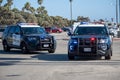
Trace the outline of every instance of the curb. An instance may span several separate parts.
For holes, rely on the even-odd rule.
[[[113,38],[113,40],[120,40],[120,38]]]
[[[70,39],[67,38],[65,38],[61,40],[66,40],[66,41]]]

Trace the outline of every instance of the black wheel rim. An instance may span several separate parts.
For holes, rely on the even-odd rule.
[[[23,44],[22,51],[24,53],[26,53],[26,48]]]

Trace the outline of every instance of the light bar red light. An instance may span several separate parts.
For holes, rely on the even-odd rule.
[[[95,38],[92,38],[89,40],[94,41],[95,41]]]

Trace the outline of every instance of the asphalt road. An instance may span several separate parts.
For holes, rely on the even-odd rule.
[[[114,40],[113,47],[113,55],[111,60],[104,60],[104,56],[101,60],[97,60],[93,58],[88,59],[88,58],[83,59],[79,58],[75,60],[71,61],[68,60],[67,55],[67,45],[69,37],[65,34],[67,33],[61,33],[59,34],[51,34],[54,35],[56,37],[57,41],[57,48],[55,53],[51,54],[50,54],[47,52],[33,52],[29,54],[22,54],[20,50],[16,50],[14,49],[10,52],[5,52],[3,51],[1,43],[0,44],[0,80],[120,80],[120,40]]]

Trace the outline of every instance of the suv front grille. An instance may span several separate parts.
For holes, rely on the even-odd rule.
[[[92,55],[96,54],[97,48],[97,39],[92,40],[89,38],[79,38],[79,46],[78,44],[79,48],[79,54],[82,55],[90,55],[88,54]],[[90,51],[85,51],[85,48],[90,49]]]
[[[96,39],[93,41],[92,42],[90,38],[80,38],[79,41],[79,45],[82,46],[93,46],[97,44],[97,39]]]
[[[38,49],[48,49],[52,47],[53,41],[51,37],[47,38],[40,38],[40,44],[38,45]]]
[[[51,42],[53,40],[50,38],[43,38],[45,39],[40,39],[41,42]]]

